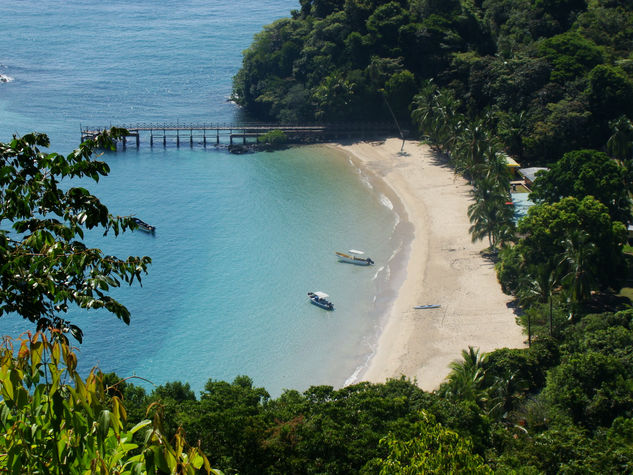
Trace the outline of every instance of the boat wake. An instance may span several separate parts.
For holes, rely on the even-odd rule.
[[[14,80],[14,78],[4,74],[0,74],[0,83],[6,83],[13,82]]]

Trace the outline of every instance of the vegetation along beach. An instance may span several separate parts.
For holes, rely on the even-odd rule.
[[[0,329],[5,337],[0,348],[0,472],[29,473],[403,474],[408,473],[633,473],[633,9],[630,2],[575,0],[325,0],[113,2],[5,0],[0,6],[4,51],[0,52]]]

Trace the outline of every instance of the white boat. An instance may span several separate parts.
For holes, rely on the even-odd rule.
[[[364,255],[363,251],[356,250],[351,248],[348,253],[338,252],[334,253],[338,256],[340,262],[345,262],[364,266],[373,265],[374,261],[368,257],[359,257]]]
[[[326,310],[333,310],[334,308],[332,302],[328,301],[329,295],[323,292],[318,291],[316,292],[308,292],[308,296],[312,304],[317,306]]]

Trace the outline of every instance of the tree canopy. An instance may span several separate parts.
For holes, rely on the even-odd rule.
[[[234,78],[233,97],[247,113],[257,119],[291,121],[392,120],[385,101],[392,107],[399,121],[408,122],[412,97],[423,92],[427,79],[461,99],[454,112],[471,117],[488,108],[506,119],[521,114],[521,125],[509,129],[507,120],[498,126],[504,148],[533,164],[551,162],[576,149],[601,149],[609,136],[609,123],[622,115],[631,116],[633,91],[629,53],[633,47],[633,8],[626,2],[587,2],[583,0],[548,1],[502,0],[440,2],[428,0],[317,1],[307,0],[289,17],[265,27],[245,52],[241,68]]]
[[[99,249],[87,247],[82,241],[85,230],[102,228],[105,234],[117,234],[137,227],[131,218],[114,216],[100,200],[83,187],[74,185],[75,179],[88,178],[97,181],[108,174],[109,168],[106,163],[93,158],[96,148],[112,148],[115,142],[125,131],[118,129],[111,130],[83,143],[67,156],[40,151],[50,146],[47,135],[36,133],[14,138],[10,143],[0,143],[0,267],[0,317],[14,313],[36,324],[38,329],[45,329],[51,326],[64,331],[70,331],[80,342],[82,337],[81,328],[63,318],[71,305],[86,309],[104,308],[128,324],[130,315],[126,307],[109,295],[110,290],[124,282],[130,284],[141,279],[151,261],[148,257],[130,257],[123,259],[106,255]]]
[[[582,199],[586,196],[591,195],[607,207],[613,220],[617,220],[627,224],[631,218],[631,203],[630,194],[633,190],[628,175],[628,171],[604,153],[592,150],[578,150],[566,153],[560,160],[551,165],[548,171],[540,173],[535,180],[530,198],[536,202],[554,203],[565,197],[569,196]]]

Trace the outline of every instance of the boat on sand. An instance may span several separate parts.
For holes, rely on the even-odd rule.
[[[308,292],[308,296],[312,304],[317,306],[326,310],[333,310],[334,308],[332,302],[328,301],[329,295],[323,292],[318,291],[316,292]]]
[[[353,249],[352,249],[347,252],[349,253],[338,252],[334,253],[339,257],[339,261],[353,264],[366,266],[373,265],[374,261],[368,257],[359,257],[365,254],[363,253],[365,252]]]

